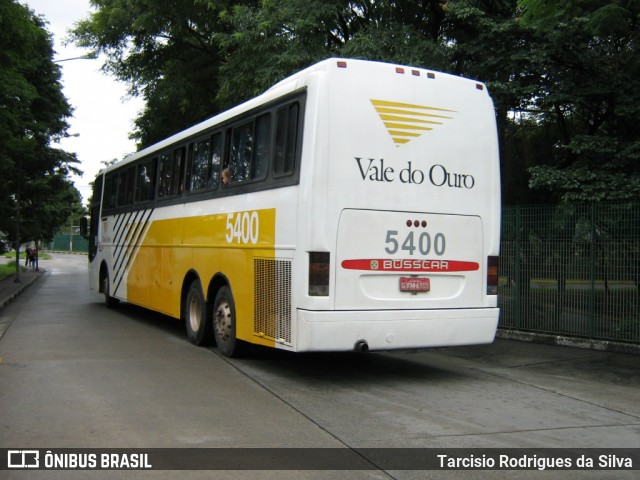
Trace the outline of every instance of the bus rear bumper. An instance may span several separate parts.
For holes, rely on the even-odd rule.
[[[495,337],[499,316],[499,308],[480,308],[474,309],[439,310],[341,311],[319,311],[297,310],[298,319],[295,351],[347,351],[356,349],[356,345],[364,341],[369,350],[386,350],[468,345],[492,343]]]

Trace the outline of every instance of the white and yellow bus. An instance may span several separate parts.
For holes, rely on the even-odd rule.
[[[222,355],[233,356],[249,343],[293,351],[387,350],[489,343],[494,339],[498,320],[497,295],[497,260],[500,230],[500,187],[497,136],[493,105],[484,83],[424,69],[351,59],[328,59],[283,80],[258,97],[143,150],[102,171],[96,179],[90,222],[90,287],[104,294],[108,306],[122,300],[184,320],[189,341],[199,345],[215,341]]]

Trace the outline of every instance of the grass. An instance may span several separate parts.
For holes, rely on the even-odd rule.
[[[8,251],[1,255],[6,258],[15,260],[15,251]],[[39,259],[42,260],[50,259],[51,257],[48,253],[39,251],[38,254]],[[24,250],[21,250],[20,255],[20,259],[24,260],[26,254]]]
[[[15,275],[15,251],[8,251],[1,255],[4,257],[11,260],[11,261],[5,264],[0,264],[0,281],[4,280],[11,276]],[[25,253],[23,249],[20,254],[20,270],[21,272],[25,270],[24,263],[25,257]],[[49,259],[52,257],[48,254],[43,252],[38,252],[39,260]]]
[[[6,264],[1,264],[0,267],[0,281],[1,281],[15,274],[15,261],[13,261]],[[20,266],[20,271],[24,271],[24,267]]]

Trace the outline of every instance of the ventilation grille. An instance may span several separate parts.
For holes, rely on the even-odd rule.
[[[279,343],[291,344],[291,261],[287,260],[267,259],[256,258],[254,262],[255,279],[254,316],[254,333],[259,336],[269,338]]]

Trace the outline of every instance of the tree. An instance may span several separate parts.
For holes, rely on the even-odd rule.
[[[553,125],[556,139],[552,154],[541,164],[531,168],[531,188],[551,190],[559,200],[592,200],[637,199],[640,195],[640,139],[635,125],[640,114],[640,3],[633,1],[612,2],[599,0],[548,2],[541,0],[520,0],[523,11],[522,24],[534,31],[540,50],[541,66],[539,74],[540,93],[532,101],[539,110],[537,121],[542,125]]]
[[[79,194],[67,177],[71,171],[78,172],[73,165],[78,162],[75,156],[51,146],[52,141],[65,135],[68,127],[66,120],[71,114],[71,109],[62,92],[59,67],[52,61],[53,53],[51,36],[45,29],[43,21],[27,8],[13,0],[0,0],[0,83],[3,87],[0,94],[0,175],[3,180],[0,184],[0,231],[4,232],[15,246],[18,259],[20,245],[25,241],[50,239],[58,227],[67,217],[74,205],[79,203]]]
[[[503,197],[507,203],[536,200],[636,198],[640,190],[638,159],[640,150],[634,126],[640,108],[638,30],[640,3],[630,0],[615,2],[596,0],[550,2],[543,0],[203,0],[194,1],[92,0],[98,10],[74,30],[76,42],[110,56],[105,69],[130,85],[131,94],[143,94],[147,105],[133,134],[145,146],[255,95],[297,70],[333,55],[415,65],[482,80],[487,84],[496,106],[503,173]]]
[[[433,0],[410,1],[284,0],[205,0],[180,2],[135,0],[93,0],[92,5],[98,9],[76,27],[71,36],[77,44],[107,56],[105,71],[128,84],[130,94],[144,96],[146,108],[136,121],[136,130],[131,134],[144,147],[253,96],[294,72],[329,56],[342,55],[435,66],[445,68],[445,59],[435,41],[444,15],[440,2]]]
[[[339,56],[426,66],[433,69],[446,68],[446,57],[439,38],[445,14],[440,2],[432,0],[369,1],[325,0],[270,0],[260,2],[259,6],[237,5],[227,17],[229,34],[221,35],[221,45],[227,52],[225,63],[221,69],[221,86],[220,97],[224,104],[233,104],[259,93],[283,78],[314,63],[332,56]]]
[[[513,0],[451,0],[445,3],[446,14],[442,42],[447,45],[448,71],[485,82],[494,101],[499,138],[503,203],[520,203],[535,200],[528,188],[528,175],[526,169],[537,161],[535,153],[539,147],[544,147],[543,132],[539,132],[536,124],[529,123],[530,99],[536,96],[538,91],[538,59],[536,55],[537,46],[530,31],[521,27],[518,16],[517,2]]]
[[[81,46],[106,54],[107,60],[102,69],[128,84],[130,95],[142,95],[146,103],[145,109],[136,121],[136,128],[131,137],[139,140],[141,147],[147,146],[212,115],[222,108],[218,100],[220,85],[220,70],[226,59],[226,52],[221,48],[219,36],[227,34],[229,9],[241,4],[255,5],[258,1],[216,0],[177,1],[117,0],[91,0],[96,11],[79,23],[72,33],[72,38]]]

